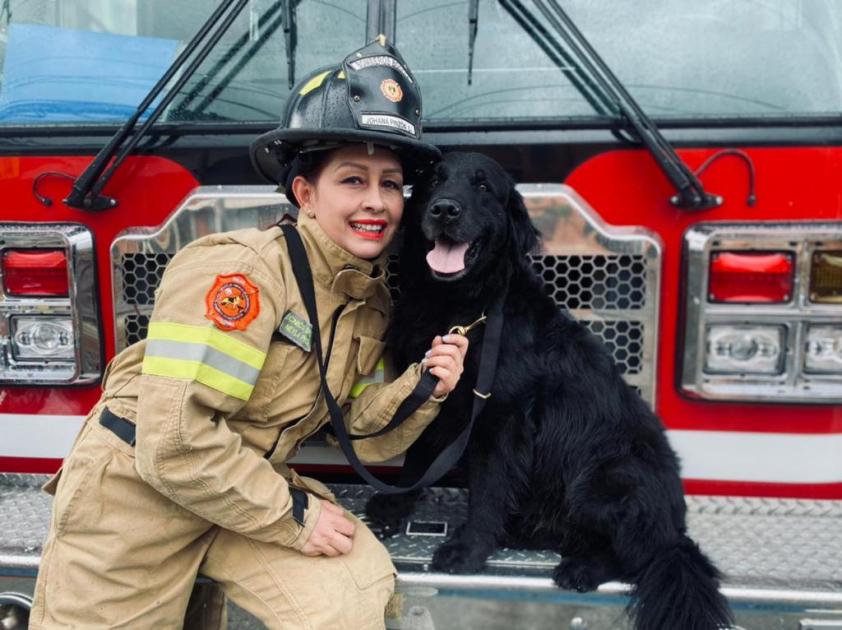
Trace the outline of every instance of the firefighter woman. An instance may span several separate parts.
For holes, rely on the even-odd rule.
[[[293,273],[283,232],[278,226],[265,230],[249,229],[201,238],[180,251],[169,264],[159,288],[146,339],[119,353],[105,373],[102,397],[90,414],[61,470],[45,487],[55,494],[49,534],[43,550],[30,628],[180,628],[197,573],[213,579],[235,602],[273,628],[319,628],[359,630],[384,627],[384,610],[394,588],[394,568],[387,552],[363,523],[340,508],[324,484],[299,476],[286,465],[304,440],[327,422],[328,414],[312,344],[313,332]],[[299,209],[297,225],[312,271],[330,391],[343,409],[346,427],[355,434],[371,433],[386,425],[426,368],[440,379],[432,396],[396,430],[354,443],[362,460],[382,461],[403,452],[430,422],[461,373],[468,340],[455,334],[432,340],[428,355],[389,383],[379,379],[390,300],[384,281],[385,248],[396,233],[403,209],[403,185],[438,157],[438,150],[420,140],[421,99],[417,84],[398,52],[381,40],[351,54],[339,65],[312,73],[295,88],[282,127],[259,138],[251,149],[257,170],[279,183]]]

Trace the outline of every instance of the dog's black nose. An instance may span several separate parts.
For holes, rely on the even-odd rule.
[[[431,216],[437,219],[441,218],[448,222],[452,221],[458,218],[461,213],[461,207],[456,201],[449,199],[440,199],[431,204],[429,211]]]

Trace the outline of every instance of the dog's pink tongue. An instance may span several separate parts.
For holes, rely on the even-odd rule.
[[[445,243],[440,239],[436,239],[434,248],[427,255],[426,259],[431,269],[439,273],[455,273],[465,269],[465,254],[469,246],[469,242],[461,243]]]

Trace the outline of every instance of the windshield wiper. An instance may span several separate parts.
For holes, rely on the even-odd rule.
[[[575,59],[574,70],[583,72],[588,80],[572,81],[574,85],[589,102],[612,103],[610,110],[618,111],[653,156],[678,193],[669,200],[678,208],[699,210],[719,206],[723,201],[721,197],[706,192],[700,181],[681,159],[609,67],[595,50],[556,0],[532,0],[535,5],[543,15],[547,22],[563,41],[570,53],[562,57]],[[533,37],[536,30],[552,40],[553,49],[565,48],[542,28],[537,17],[518,0],[500,0],[502,4],[522,26],[525,22],[531,26],[528,31]],[[591,87],[602,94],[598,97],[592,92]],[[588,91],[581,91],[584,86]]]
[[[158,119],[237,17],[249,0],[225,0],[215,10],[193,38],[143,100],[135,112],[100,151],[88,167],[75,181],[71,191],[64,203],[71,207],[87,210],[101,211],[118,206],[117,200],[101,194],[102,190],[125,158],[134,148],[147,131]],[[164,89],[169,82],[182,68],[192,54],[215,27],[217,27],[158,104],[135,135],[120,149],[123,143],[133,131],[140,118]]]
[[[297,44],[296,9],[296,5],[301,0],[282,0],[283,14],[283,27],[288,70],[288,85],[291,91],[294,85],[295,55]]]
[[[611,102],[590,76],[579,67],[574,57],[559,43],[537,18],[528,11],[519,0],[499,0],[502,6],[531,38],[567,77],[576,89],[596,112],[599,116],[617,116],[618,112],[615,103]]]
[[[189,111],[192,118],[198,119],[205,111],[231,83],[238,75],[245,65],[261,51],[285,20],[285,16],[282,10],[283,2],[276,2],[268,8],[262,16],[257,20],[256,27],[258,34],[256,40],[252,41],[252,33],[244,33],[231,46],[224,56],[215,63],[196,84],[182,101],[175,108],[174,115],[178,117]],[[195,107],[190,108],[191,104],[199,97],[210,83],[218,79],[213,89],[209,91]],[[224,77],[219,78],[222,69],[240,53],[243,53],[240,58],[228,71]],[[244,48],[250,43],[248,49]]]
[[[468,24],[469,32],[468,55],[468,74],[467,79],[468,85],[472,85],[472,74],[474,55],[475,43],[478,31],[479,0],[470,0],[468,10]]]

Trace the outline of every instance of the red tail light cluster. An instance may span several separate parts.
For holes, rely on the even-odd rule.
[[[5,250],[2,257],[2,268],[5,291],[7,295],[17,296],[67,297],[69,292],[68,268],[65,250]]]
[[[829,404],[842,402],[842,228],[838,222],[762,222],[750,223],[698,223],[685,233],[685,323],[681,389],[690,396],[710,399]]]
[[[80,224],[0,222],[0,384],[73,384],[94,382],[99,376],[102,362],[93,240],[90,229]]]
[[[709,281],[709,298],[711,302],[724,303],[781,303],[790,301],[793,293],[794,260],[791,252],[757,252],[721,251],[711,254]]]

